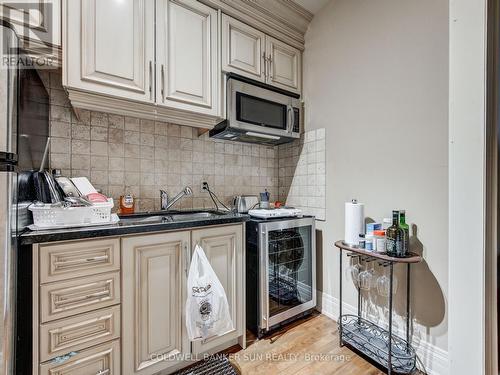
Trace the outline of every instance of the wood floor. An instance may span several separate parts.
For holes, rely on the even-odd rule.
[[[362,374],[373,375],[383,374],[382,372],[345,347],[339,348],[337,325],[334,321],[323,315],[318,314],[298,322],[275,334],[252,343],[251,339],[246,349],[230,355],[231,361],[242,375],[272,375],[277,374],[296,375],[324,375],[328,374],[343,375],[358,375]]]

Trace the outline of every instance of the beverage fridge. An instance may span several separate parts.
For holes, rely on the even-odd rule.
[[[288,322],[311,312],[316,307],[316,268],[315,221],[314,217],[293,217],[265,219],[253,218],[246,222],[246,308],[247,328],[256,334],[259,338],[270,331]]]
[[[17,265],[19,244],[18,236],[29,222],[28,206],[34,198],[34,190],[32,178],[32,172],[41,161],[44,147],[47,141],[49,130],[49,96],[35,69],[19,69],[19,58],[18,39],[12,27],[7,22],[0,20],[0,46],[1,60],[0,73],[0,242],[0,310],[1,314],[0,329],[0,375],[16,374],[15,366],[16,356],[22,355],[16,352],[17,335],[16,331]]]

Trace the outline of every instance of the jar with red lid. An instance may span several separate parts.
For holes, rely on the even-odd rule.
[[[373,251],[375,251],[381,253],[386,252],[385,243],[386,237],[385,239],[386,231],[384,230],[375,230],[373,233],[374,237],[373,244]]]

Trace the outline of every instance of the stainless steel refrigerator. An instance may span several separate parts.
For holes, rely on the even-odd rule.
[[[7,22],[0,20],[0,177],[0,311],[2,315],[0,323],[0,375],[10,375],[16,373],[15,367],[16,357],[22,360],[23,353],[16,351],[17,334],[16,327],[16,313],[18,282],[17,267],[19,244],[18,237],[29,219],[28,203],[35,198],[30,176],[41,158],[41,153],[47,140],[49,129],[49,96],[36,71],[32,69],[19,69],[19,60],[18,39],[13,29]]]

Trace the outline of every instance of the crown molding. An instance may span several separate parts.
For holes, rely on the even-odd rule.
[[[267,34],[286,43],[302,50],[304,49],[304,35],[314,15],[291,0],[199,0],[212,7],[219,9],[224,13],[262,31]]]
[[[290,0],[274,0],[277,2],[282,3],[284,7],[285,6],[289,8],[294,10],[298,15],[299,14],[306,20],[308,25],[312,20],[314,16],[315,15],[294,1]],[[307,26],[305,31],[304,29],[304,34],[307,29]]]

